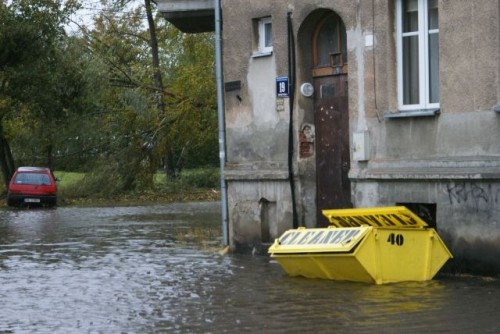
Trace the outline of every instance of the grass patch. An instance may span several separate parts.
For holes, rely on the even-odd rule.
[[[60,171],[55,171],[54,173],[55,177],[59,180],[58,183],[58,188],[59,190],[63,190],[71,187],[74,186],[83,180],[85,176],[85,173],[70,172]]]
[[[178,202],[195,201],[213,201],[220,200],[220,193],[219,189],[220,183],[218,168],[200,168],[193,169],[185,170],[179,178],[174,180],[167,180],[165,173],[158,173],[154,175],[154,185],[152,189],[138,190],[111,196],[102,196],[93,195],[92,191],[89,192],[88,184],[86,184],[85,173],[80,173],[56,171],[54,174],[60,180],[58,183],[58,205],[108,206],[119,205],[138,205],[152,203]]]

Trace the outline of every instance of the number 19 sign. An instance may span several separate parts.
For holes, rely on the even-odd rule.
[[[289,82],[288,77],[277,77],[276,80],[276,88],[277,96],[280,97],[288,97],[289,95]]]

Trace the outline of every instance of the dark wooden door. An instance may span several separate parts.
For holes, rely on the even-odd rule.
[[[318,77],[314,78],[315,94],[316,160],[317,190],[317,211],[318,226],[325,226],[329,223],[320,211],[324,209],[346,208],[351,207],[351,189],[348,174],[350,166],[349,137],[348,98],[347,79],[347,72],[336,75]]]
[[[315,150],[316,154],[317,226],[325,226],[330,224],[322,214],[322,210],[327,209],[345,208],[352,207],[351,200],[351,189],[348,174],[350,166],[349,135],[348,81],[347,36],[345,26],[341,18],[335,12],[325,12],[318,22],[313,34],[313,62],[312,75],[314,82],[314,107],[316,138]]]

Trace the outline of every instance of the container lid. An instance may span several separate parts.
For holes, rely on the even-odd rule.
[[[334,252],[350,252],[366,235],[372,228],[367,226],[359,227],[345,228],[339,229],[332,226],[327,228],[319,228],[307,229],[302,227],[297,229],[292,229],[285,232],[269,249],[269,253],[274,254],[290,254],[288,253],[298,254]]]
[[[393,207],[361,208],[349,209],[344,209],[322,210],[323,215],[328,219],[331,224],[337,227],[347,227],[370,226],[376,227],[417,228],[428,227],[427,223],[407,208],[403,206],[395,206]]]

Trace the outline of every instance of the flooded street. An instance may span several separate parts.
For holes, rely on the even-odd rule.
[[[221,236],[219,203],[187,203],[153,206],[102,208],[60,208],[53,210],[0,210],[0,333],[312,333],[454,333],[458,332],[495,333],[500,332],[500,281],[483,278],[438,276],[434,281],[391,284],[378,286],[358,283],[338,282],[288,277],[277,263],[266,257],[246,255],[222,255],[218,253]]]

